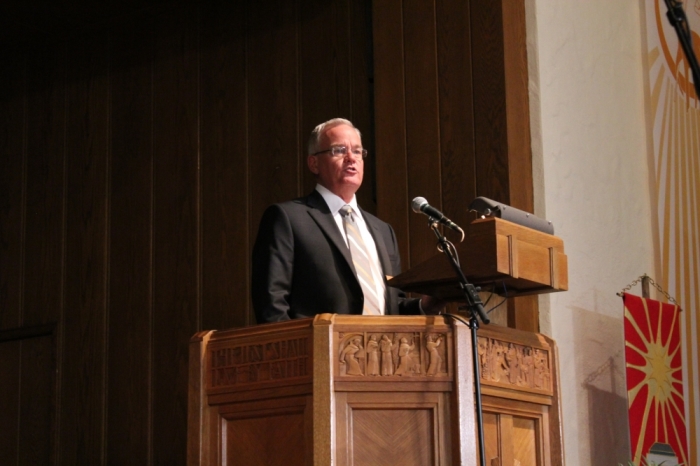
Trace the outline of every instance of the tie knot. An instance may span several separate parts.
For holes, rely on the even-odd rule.
[[[351,206],[349,205],[344,205],[344,206],[340,208],[339,212],[343,217],[347,217],[349,220],[353,220],[353,210]]]

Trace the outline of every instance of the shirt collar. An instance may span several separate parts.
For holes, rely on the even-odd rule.
[[[353,211],[359,214],[359,210],[355,194],[349,203],[345,202],[342,198],[333,193],[325,187],[317,183],[315,190],[319,192],[328,206],[330,211],[332,215],[336,215],[342,206],[346,205],[350,205],[353,209]]]

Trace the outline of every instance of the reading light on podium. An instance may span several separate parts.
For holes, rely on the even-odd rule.
[[[518,225],[533,229],[548,234],[554,234],[554,228],[552,222],[537,217],[529,213],[484,197],[478,197],[473,200],[469,206],[469,211],[476,211],[482,218],[491,217],[495,217],[503,219]]]

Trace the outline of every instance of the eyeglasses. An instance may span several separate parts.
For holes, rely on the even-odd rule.
[[[335,158],[347,156],[349,152],[356,158],[361,158],[363,159],[367,157],[368,153],[367,149],[358,148],[354,148],[349,150],[347,146],[334,146],[329,149],[317,152],[311,155],[317,155],[328,152]]]

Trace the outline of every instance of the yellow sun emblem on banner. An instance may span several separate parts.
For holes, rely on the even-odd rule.
[[[670,445],[683,464],[687,464],[687,447],[682,374],[682,356],[679,323],[680,309],[676,306],[625,294],[625,350],[630,432],[634,462],[638,464],[648,455],[651,448],[656,442]]]

